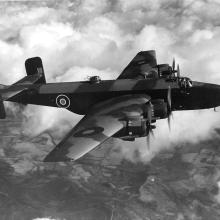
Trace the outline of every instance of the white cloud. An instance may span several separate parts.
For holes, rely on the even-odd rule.
[[[217,182],[218,189],[218,193],[215,197],[216,200],[219,204],[220,202],[220,181]]]
[[[52,22],[49,24],[42,24],[30,26],[23,27],[20,33],[20,37],[22,44],[23,47],[27,50],[31,50],[35,47],[41,47],[47,49],[52,48],[55,46],[59,46],[62,50],[62,46],[67,44],[66,43],[66,38],[68,41],[68,37],[72,36],[74,32],[72,28],[69,24],[65,24],[56,22]]]
[[[156,10],[160,8],[160,2],[157,0],[140,0],[132,1],[121,0],[117,1],[119,2],[119,7],[124,11],[131,11],[141,9]]]
[[[80,9],[84,11],[84,13],[85,13],[102,14],[105,10],[108,6],[109,8],[109,2],[106,0],[102,0],[98,1],[94,0],[83,0],[85,1],[81,1]]]
[[[167,60],[168,55],[172,56],[170,52],[172,51],[172,46],[175,42],[175,37],[172,32],[171,32],[164,28],[151,25],[146,25],[136,37],[134,43],[134,48],[136,48],[137,52],[143,50],[155,49],[156,51],[158,60],[164,61],[168,61]],[[168,59],[172,59],[170,56]]]
[[[56,218],[48,217],[45,217],[41,218],[36,218],[32,220],[66,220],[64,219]]]

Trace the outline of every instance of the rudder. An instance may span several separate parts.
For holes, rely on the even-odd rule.
[[[42,61],[40,57],[32,57],[34,58],[30,58],[25,61],[25,66],[27,75],[29,76],[34,75],[40,75],[39,79],[35,82],[35,84],[37,83],[41,83],[45,84],[46,82],[46,80],[43,66]]]

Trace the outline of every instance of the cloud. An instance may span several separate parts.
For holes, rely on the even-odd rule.
[[[218,188],[218,192],[216,196],[215,197],[216,200],[219,204],[220,202],[220,181],[218,181],[217,184]]]
[[[4,12],[0,14],[0,83],[10,84],[24,76],[24,60],[31,56],[41,56],[44,63],[47,81],[52,82],[83,80],[90,74],[99,75],[104,79],[115,78],[136,54],[140,50],[156,49],[158,59],[158,63],[170,63],[174,56],[180,65],[182,75],[189,76],[193,79],[208,82],[220,83],[219,65],[220,53],[219,39],[220,33],[219,23],[220,17],[219,1],[207,1],[203,0],[197,1],[186,0],[180,1],[175,0],[155,1],[141,0],[133,1],[119,0],[112,2],[105,0],[98,1],[88,0],[71,1],[67,0],[61,3],[57,1],[47,1],[29,5],[24,3],[16,4],[15,8],[9,4],[4,8]],[[172,133],[169,132],[165,121],[157,121],[156,139],[152,141],[152,150],[148,153],[150,158],[161,149],[178,142],[197,141],[211,136],[219,121],[219,114],[214,114],[208,110],[203,112],[175,113],[175,119]],[[23,125],[24,133],[35,135],[49,129],[64,133],[77,122],[78,117],[64,110],[30,105],[24,111],[25,119]],[[129,159],[133,153],[127,155],[126,150],[130,152],[133,145],[141,152],[146,148],[144,139],[140,139],[129,148],[123,148],[123,152]],[[131,144],[120,143],[126,146]]]
[[[24,117],[23,119],[22,130],[23,134],[27,135],[28,136],[33,137],[43,133],[43,132],[48,131],[52,132],[56,135],[56,139],[58,139],[66,133],[69,129],[71,127],[79,120],[83,117],[82,116],[76,115],[73,114],[65,109],[55,108],[51,107],[39,106],[29,105],[22,113]]]
[[[41,218],[36,218],[32,220],[66,220],[64,219],[56,218],[48,217],[45,217]]]

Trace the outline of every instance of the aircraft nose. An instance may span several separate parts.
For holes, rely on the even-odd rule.
[[[206,87],[208,89],[206,89],[209,96],[210,102],[214,102],[212,103],[216,106],[214,107],[220,106],[220,85],[214,84],[210,84],[206,85]]]
[[[220,106],[220,85],[216,84],[204,83],[195,82],[194,85],[194,86],[198,88],[197,92],[199,92],[200,100],[205,106],[206,104],[206,108],[211,108],[215,107]]]

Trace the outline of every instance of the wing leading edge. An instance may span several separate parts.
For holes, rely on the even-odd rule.
[[[89,114],[86,115],[66,136],[46,157],[43,161],[48,162],[73,161],[78,159],[90,151],[97,147],[124,127],[126,118],[130,115],[142,115],[143,113],[141,106],[148,102],[150,99],[150,97],[146,95],[127,95],[125,96],[117,97],[101,103],[93,107]]]

